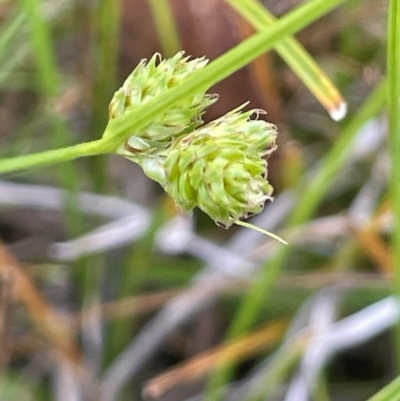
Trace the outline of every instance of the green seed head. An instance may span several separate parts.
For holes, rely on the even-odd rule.
[[[262,120],[249,120],[255,110],[242,113],[239,108],[189,134],[176,139],[171,144],[166,155],[164,167],[165,174],[163,183],[159,181],[184,211],[189,212],[198,207],[211,217],[214,221],[226,227],[230,226],[237,221],[252,214],[261,213],[266,199],[271,199],[272,187],[267,180],[267,156],[275,149],[276,127]]]
[[[147,62],[143,59],[126,80],[121,88],[114,94],[109,107],[109,114],[111,119],[117,118],[148,102],[157,96],[178,85],[190,74],[206,65],[208,60],[203,57],[191,60],[184,56],[184,52],[180,52],[170,59],[161,60],[160,55],[156,54]],[[136,153],[145,151],[147,153],[156,152],[169,144],[172,139],[186,132],[190,132],[203,123],[201,117],[207,107],[216,101],[216,96],[206,95],[205,91],[201,91],[167,109],[155,117],[152,123],[138,132],[133,132],[132,135],[117,152],[126,156],[136,158]]]
[[[197,206],[218,224],[228,227],[235,223],[249,226],[242,219],[262,211],[266,200],[270,199],[273,190],[267,179],[267,158],[275,149],[276,127],[262,120],[250,119],[251,115],[264,112],[255,110],[242,112],[243,106],[208,124],[203,126],[202,116],[206,108],[216,101],[217,97],[208,95],[201,91],[166,109],[154,118],[152,123],[136,132],[132,132],[128,140],[119,146],[117,152],[139,164],[150,178],[158,182],[174,199],[185,212],[190,212]],[[112,99],[109,109],[110,119],[117,119],[126,113],[132,111],[179,84],[193,72],[207,64],[208,60],[201,58],[190,60],[181,52],[170,59],[161,60],[159,55],[153,56],[147,63],[145,59],[138,65]],[[106,137],[113,135],[111,130],[105,133]]]

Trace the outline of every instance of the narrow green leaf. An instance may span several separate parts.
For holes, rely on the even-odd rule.
[[[90,129],[90,139],[95,140],[100,135],[108,121],[108,108],[111,96],[114,93],[117,80],[117,70],[119,50],[119,43],[121,19],[121,9],[122,5],[121,0],[101,0],[96,7],[90,7],[90,25],[93,33],[92,42],[93,55],[90,60],[93,73],[92,79],[93,85],[91,98],[92,112],[92,117]],[[99,192],[105,191],[109,182],[106,171],[106,158],[94,158],[90,160],[89,168],[92,173],[93,181],[93,187]]]
[[[9,59],[11,51],[9,47],[12,43],[15,38],[19,34],[27,20],[26,14],[22,12],[18,12],[18,14],[9,20],[2,28],[0,32],[0,61],[2,65],[5,59]]]
[[[306,177],[304,184],[300,186],[303,188],[296,203],[296,207],[289,220],[289,225],[298,225],[308,220],[316,211],[322,200],[325,195],[340,171],[348,161],[351,151],[353,142],[357,134],[362,127],[368,120],[376,115],[383,107],[385,103],[386,91],[386,81],[384,81],[374,90],[358,112],[346,126],[330,151],[323,160],[315,176],[311,177]]]
[[[35,58],[40,92],[45,103],[52,104],[59,93],[61,86],[62,78],[59,72],[55,56],[55,46],[53,42],[53,37],[49,21],[44,17],[43,1],[33,0],[21,0],[22,7],[28,18],[29,37]],[[81,182],[75,178],[78,176],[75,166],[71,163],[63,166],[58,172],[58,177],[63,187],[69,190],[68,194],[65,201],[66,211],[68,215],[67,224],[71,233],[77,234],[81,232],[82,220],[80,217],[80,213],[77,208],[76,197]],[[48,116],[49,120],[49,125],[51,132],[50,139],[54,147],[60,147],[70,145],[70,137],[69,130],[62,116],[58,114],[55,110],[51,110]],[[20,161],[24,162],[24,157],[8,160],[9,165]],[[26,161],[33,160],[41,154],[37,155],[27,156]],[[61,151],[55,151],[57,155]]]
[[[400,377],[398,377],[386,386],[372,397],[367,400],[368,401],[398,401],[400,398]]]
[[[338,90],[329,78],[299,42],[291,36],[287,36],[275,45],[275,49],[297,75],[303,83],[314,95],[326,109],[334,120],[340,120],[345,116],[347,109],[347,105]],[[267,29],[277,21],[275,17],[257,0],[225,0],[251,24],[259,31]]]
[[[391,161],[391,193],[393,212],[393,226],[392,243],[395,271],[394,290],[396,295],[400,297],[400,0],[391,0],[389,3],[388,28],[387,65],[388,85],[388,98],[389,130],[389,137]],[[396,337],[397,367],[400,371],[400,323],[396,327]]]
[[[23,0],[22,2],[25,11],[29,19],[30,28],[30,37],[35,53],[35,57],[37,62],[38,70],[43,93],[48,96],[56,96],[61,80],[56,67],[55,66],[53,45],[50,30],[49,32],[47,21],[44,19],[42,5],[42,1],[28,0]]]
[[[179,36],[174,15],[170,6],[169,0],[150,0],[149,4],[151,7],[153,16],[164,57],[170,57],[182,49],[182,45]]]

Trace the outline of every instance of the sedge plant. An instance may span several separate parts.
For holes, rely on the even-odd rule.
[[[183,72],[184,68],[177,73],[177,77],[168,82],[160,83],[159,91],[148,97],[145,93],[146,103],[135,104],[135,93],[128,94],[129,84],[125,84],[116,94],[111,103],[109,120],[101,139],[65,148],[29,155],[0,160],[0,174],[64,162],[82,157],[114,153],[122,153],[142,166],[146,174],[160,182],[166,191],[170,193],[175,192],[169,182],[164,186],[161,172],[164,154],[159,153],[168,149],[165,143],[189,133],[202,123],[201,116],[208,103],[216,100],[205,95],[205,90],[275,46],[282,37],[296,32],[333,9],[344,0],[313,0],[295,9],[270,28],[255,35],[226,53],[206,68],[202,68],[205,60],[201,59],[191,64],[193,68]],[[241,220],[250,214],[261,211],[263,201],[271,196],[270,184],[251,186],[251,195],[248,199],[236,198],[237,203],[228,214],[220,216],[213,210],[211,215],[217,223],[228,226],[234,223],[244,226],[250,225]],[[194,106],[200,95],[201,101],[197,105],[197,115],[193,109],[185,112],[188,119],[183,127],[177,120],[178,127],[171,129],[170,124],[169,115],[164,115],[167,120],[166,126],[154,136],[159,117],[167,110],[177,112],[176,108],[179,104],[188,105],[190,95]],[[259,173],[254,170],[254,160],[250,153],[257,152],[257,144],[254,149],[247,148],[243,161],[244,168],[249,168],[248,172],[254,179],[253,173],[260,179]],[[263,135],[268,135],[270,144],[267,153],[273,148],[271,139],[276,133],[275,128],[268,124],[262,127]],[[178,58],[183,59],[183,55],[179,54],[170,60],[170,69]],[[155,63],[150,61],[148,71],[150,75],[154,73]],[[202,207],[207,203],[192,200],[192,205]],[[259,149],[257,157],[265,160],[266,154]],[[129,78],[145,67],[142,62]],[[184,205],[178,200],[176,201],[185,209],[190,209],[189,203]],[[274,235],[256,227],[252,227],[268,235]],[[239,117],[238,121],[248,124],[248,120]],[[261,176],[267,181],[266,168]],[[237,163],[229,163],[224,169],[233,165],[237,167]],[[213,206],[207,208],[206,213],[212,212]],[[140,153],[154,156],[144,158]],[[252,158],[252,167],[246,163]],[[135,150],[128,155],[124,151]],[[238,194],[233,191],[230,196]],[[176,184],[181,181],[175,179]]]
[[[212,122],[204,124],[202,117],[208,107],[217,100],[217,95],[208,95],[205,88],[166,108],[153,119],[149,124],[132,131],[127,139],[120,141],[108,124],[101,140],[31,156],[39,164],[57,162],[65,158],[84,156],[104,152],[119,154],[140,165],[146,175],[160,184],[182,210],[189,213],[197,207],[211,217],[217,224],[226,228],[236,224],[255,229],[284,243],[282,239],[269,232],[242,221],[251,215],[259,213],[263,210],[265,201],[271,199],[273,189],[268,181],[267,158],[276,148],[275,144],[277,131],[275,126],[258,118],[262,110],[243,111],[243,105]],[[156,54],[148,61],[143,59],[129,76],[120,89],[115,92],[109,107],[109,120],[116,120],[137,109],[163,93],[181,84],[189,75],[205,66],[209,61],[203,57],[192,59],[184,56],[184,52],[179,52],[171,58],[162,60],[160,54]],[[18,169],[18,158],[15,165],[10,164],[9,171]],[[256,119],[251,119],[251,115],[256,115]]]

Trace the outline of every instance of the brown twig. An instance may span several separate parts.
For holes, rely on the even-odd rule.
[[[41,295],[23,269],[13,255],[8,251],[4,245],[0,243],[0,275],[6,278],[10,284],[12,297],[14,301],[22,303],[25,307],[39,330],[50,340],[54,347],[63,353],[70,361],[79,362],[81,358],[80,353],[74,341],[73,333],[65,318],[49,304],[45,298]]]
[[[98,398],[97,389],[99,388],[91,372],[88,368],[75,341],[74,332],[67,319],[56,310],[49,303],[40,293],[36,288],[34,284],[16,259],[7,249],[5,245],[0,242],[0,277],[6,278],[9,284],[10,297],[11,301],[21,303],[27,310],[38,331],[43,335],[47,342],[51,347],[52,355],[57,362],[58,370],[63,372],[63,374],[74,378],[77,384],[79,383],[86,399],[90,400],[94,400]]]
[[[72,326],[76,329],[82,325],[82,321],[88,318],[93,314],[100,315],[102,319],[108,320],[125,318],[153,312],[159,309],[165,303],[178,294],[179,290],[168,290],[166,291],[158,292],[130,297],[126,297],[117,301],[113,301],[87,308],[73,316]]]
[[[219,366],[244,360],[273,345],[281,338],[285,331],[287,324],[283,321],[277,321],[268,324],[260,329],[239,340],[227,343],[213,349],[206,351],[187,361],[167,372],[150,380],[145,386],[143,392],[145,397],[152,397],[157,398],[163,395],[167,391],[178,384],[183,382],[187,382],[200,379],[212,370]]]

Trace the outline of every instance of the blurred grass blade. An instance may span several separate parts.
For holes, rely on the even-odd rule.
[[[30,38],[35,55],[42,91],[45,96],[53,96],[57,94],[61,80],[57,70],[54,58],[54,52],[52,39],[48,24],[43,15],[42,6],[43,1],[29,0],[23,0],[22,2],[25,11],[29,19],[30,28]]]
[[[43,14],[43,1],[31,0],[22,0],[21,3],[29,21],[29,37],[36,61],[39,86],[44,101],[51,105],[60,93],[62,78],[59,72],[55,57],[55,48],[49,23],[45,18]],[[63,186],[70,191],[66,199],[67,225],[71,233],[79,234],[82,230],[82,220],[79,212],[77,208],[76,195],[79,189],[81,181],[76,178],[79,176],[75,167],[71,162],[62,166],[58,173],[58,177]],[[49,125],[51,131],[51,135],[49,135],[54,147],[58,148],[70,145],[70,137],[69,130],[63,118],[53,109],[48,113]]]
[[[333,120],[340,120],[346,115],[347,109],[347,105],[338,90],[324,72],[298,41],[292,37],[287,36],[275,45],[275,49],[278,53],[298,76],[303,83],[314,95],[328,112]],[[264,7],[256,0],[225,0],[249,22],[253,27],[259,31],[265,30],[277,21],[275,17]]]
[[[0,63],[2,64],[10,58],[10,53],[13,54],[9,47],[12,43],[15,38],[23,29],[27,19],[25,13],[19,12],[15,17],[13,14],[9,21],[4,25],[0,31]]]
[[[145,385],[144,390],[145,398],[158,398],[164,396],[166,392],[184,381],[186,384],[191,381],[197,381],[201,379],[216,367],[230,363],[242,361],[248,359],[273,346],[280,340],[286,331],[287,325],[283,320],[271,322],[242,338],[216,347],[203,352],[189,360],[184,362],[162,374],[152,379]]]
[[[121,9],[122,5],[121,0],[101,0],[96,7],[90,7],[90,22],[91,40],[93,44],[93,53],[89,60],[93,74],[93,84],[91,100],[92,108],[92,119],[90,129],[90,138],[94,140],[100,137],[108,120],[108,108],[110,100],[116,88],[120,30],[121,22]],[[92,173],[93,185],[96,191],[105,192],[109,183],[106,172],[106,166],[107,160],[103,158],[91,158],[89,162],[89,167]],[[88,77],[88,81],[92,80]]]
[[[391,192],[394,220],[393,225],[392,244],[395,270],[394,268],[395,281],[394,279],[395,294],[400,297],[400,0],[391,0],[389,3],[388,28],[387,64],[388,76],[388,103],[389,125],[389,137],[391,161]],[[400,370],[400,323],[396,327],[396,333],[397,369]]]
[[[10,82],[11,77],[15,74],[16,69],[22,64],[28,54],[29,50],[28,46],[24,47],[26,48],[22,48],[12,54],[12,57],[9,57],[2,65],[0,79],[0,87],[6,87]],[[37,80],[35,76],[32,81],[32,82],[37,84]]]
[[[285,380],[300,360],[306,348],[309,341],[307,333],[298,337],[283,345],[271,362],[265,376],[265,380],[257,386],[252,386],[248,397],[245,398],[245,401],[260,401],[274,399],[274,393],[284,384]]]
[[[385,82],[374,90],[363,106],[343,131],[342,134],[322,163],[315,177],[307,179],[308,185],[304,185],[304,189],[299,195],[297,204],[289,220],[289,225],[297,225],[303,223],[312,217],[326,194],[330,186],[340,171],[347,161],[351,149],[351,145],[359,130],[367,121],[379,112],[384,105],[386,90]],[[250,291],[235,319],[234,323],[231,329],[231,336],[236,336],[241,334],[249,328],[253,323],[261,307],[263,307],[268,290],[274,279],[279,273],[281,268],[290,252],[292,246],[281,247],[278,255],[272,260],[268,264],[264,269],[264,275],[261,279],[256,281],[253,291]]]
[[[0,87],[4,85],[7,87],[9,79],[14,73],[16,69],[22,62],[28,53],[29,45],[26,45],[23,41],[25,26],[27,22],[27,14],[18,10],[17,14],[11,14],[7,21],[5,22],[0,31],[0,62],[1,66]],[[17,44],[19,48],[17,52],[14,50]]]
[[[182,45],[180,40],[174,15],[170,5],[169,0],[149,0],[153,16],[164,57],[170,57],[182,49]]]
[[[386,386],[376,394],[372,397],[367,400],[368,401],[398,401],[400,398],[400,377],[398,377]]]
[[[386,93],[386,81],[384,81],[372,92],[359,111],[351,120],[343,130],[340,136],[336,141],[333,147],[323,160],[315,176],[311,177],[306,177],[304,184],[301,186],[303,189],[298,199],[296,207],[289,220],[289,225],[298,225],[308,220],[314,214],[333,181],[346,163],[351,153],[352,145],[358,132],[367,121],[375,116],[383,107],[385,103]]]

